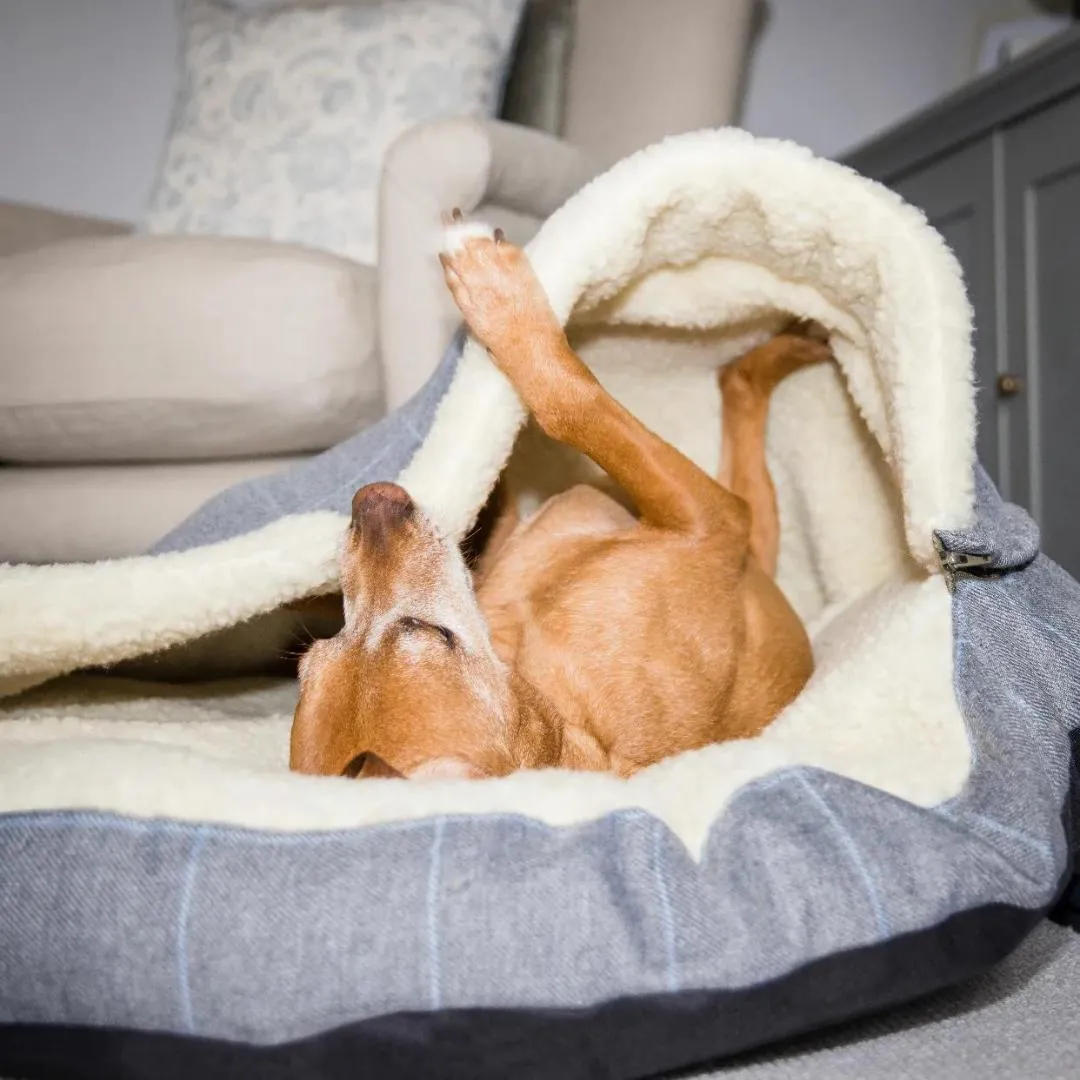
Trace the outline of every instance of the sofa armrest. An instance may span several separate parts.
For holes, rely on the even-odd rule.
[[[117,235],[129,232],[130,226],[123,223],[72,214],[31,205],[0,202],[0,257],[32,250],[54,242],[87,237]]]
[[[456,207],[501,228],[517,243],[524,243],[538,230],[540,223],[600,169],[585,155],[555,137],[499,121],[446,119],[417,126],[396,141],[385,158],[380,191],[378,291],[379,337],[387,405],[391,410],[401,405],[422,386],[435,368],[460,319],[447,290],[437,258],[442,227],[441,216]]]

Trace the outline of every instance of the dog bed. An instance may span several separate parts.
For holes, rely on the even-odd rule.
[[[975,462],[970,314],[956,260],[919,213],[882,188],[796,147],[727,130],[678,137],[633,156],[587,186],[548,221],[528,249],[539,276],[582,354],[618,398],[705,468],[716,469],[720,442],[716,366],[772,333],[795,313],[828,327],[839,366],[798,373],[776,392],[767,436],[783,526],[779,580],[812,632],[817,669],[805,692],[759,737],[679,755],[624,782],[605,775],[535,772],[485,782],[362,782],[294,776],[285,769],[294,685],[270,678],[165,687],[76,671],[195,642],[222,643],[242,623],[254,637],[279,605],[334,588],[336,553],[352,491],[367,480],[397,478],[449,534],[464,535],[507,460],[529,507],[589,469],[527,428],[516,395],[475,343],[459,337],[424,391],[392,418],[297,470],[225,492],[144,557],[85,566],[3,567],[0,576],[0,861],[0,1073],[30,1076],[642,1077],[706,1061],[915,997],[983,970],[1009,952],[1055,901],[1071,870],[1070,734],[1080,723],[1080,588],[1038,551],[1037,529],[1020,510],[1003,504]]]

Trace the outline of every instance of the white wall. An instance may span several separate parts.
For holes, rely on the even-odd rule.
[[[34,202],[63,209],[133,220],[142,210],[160,153],[172,101],[178,48],[173,0],[0,0],[0,199]]]
[[[1034,0],[766,0],[764,24],[752,56],[742,122],[754,134],[795,139],[824,156],[835,156],[953,90],[970,77],[985,28],[994,21],[1029,16],[1038,12]]]
[[[157,165],[172,99],[177,46],[173,0],[0,0],[0,198],[34,202],[69,210],[132,220],[140,215]],[[982,28],[989,20],[1031,12],[1033,0],[767,0],[768,18],[750,64],[744,123],[754,133],[792,138],[827,156],[837,154],[954,88],[969,74]]]

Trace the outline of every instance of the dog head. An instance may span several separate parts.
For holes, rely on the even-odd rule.
[[[469,572],[456,545],[444,538],[401,487],[380,482],[360,489],[355,495],[340,564],[345,626],[334,638],[315,642],[300,663],[301,693],[292,729],[289,767],[297,771],[324,775],[430,777],[479,777],[504,775],[519,767],[558,763],[560,739],[557,725],[522,692],[518,681],[496,656],[472,589]]]

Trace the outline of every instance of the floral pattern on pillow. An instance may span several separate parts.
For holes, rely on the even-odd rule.
[[[164,159],[143,225],[152,233],[199,233],[292,241],[341,254],[372,266],[376,261],[377,190],[383,158],[392,141],[415,124],[445,116],[495,116],[524,0],[389,0],[361,5],[243,12],[209,0],[181,0],[184,44],[181,83]]]

